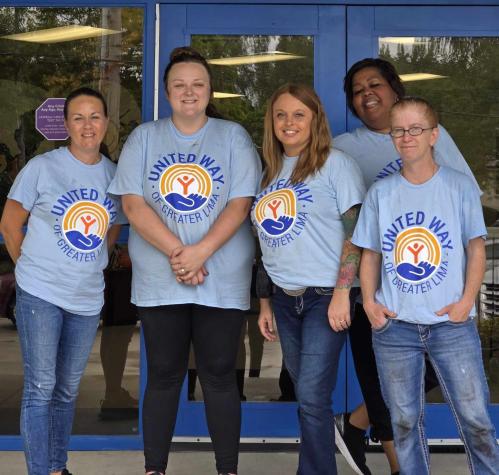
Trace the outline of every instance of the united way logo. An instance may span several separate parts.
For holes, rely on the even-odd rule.
[[[68,208],[64,216],[62,224],[62,228],[65,238],[72,247],[81,252],[90,252],[100,247],[105,237],[110,221],[108,211],[101,205],[92,201],[78,201]]]
[[[268,236],[274,237],[278,237],[286,233],[293,225],[296,219],[297,213],[297,203],[296,196],[293,190],[289,189],[282,189],[270,193],[264,196],[257,204],[255,208],[255,219]]]
[[[202,167],[196,164],[176,164],[169,167],[162,175],[160,181],[160,193],[167,204],[176,211],[180,213],[190,213],[202,209],[207,202],[212,192],[212,179],[208,172]]]
[[[432,232],[425,228],[421,227],[413,227],[401,232],[397,237],[394,250],[396,271],[399,277],[404,280],[412,282],[421,282],[431,277],[440,265],[441,261],[441,249],[440,244],[437,238]]]

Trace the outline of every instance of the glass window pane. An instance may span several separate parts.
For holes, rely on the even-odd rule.
[[[314,78],[314,51],[313,36],[267,36],[261,35],[245,36],[193,35],[192,46],[202,53],[211,64],[214,77],[215,105],[225,118],[238,122],[250,133],[257,148],[261,150],[263,131],[263,120],[267,101],[277,87],[287,82],[299,82],[313,86]],[[247,322],[242,332],[237,363],[238,386],[242,400],[261,401],[294,400],[294,392],[291,381],[282,365],[282,355],[279,344],[264,342],[257,325],[258,309],[257,299],[253,297],[252,308],[247,314]],[[191,354],[189,377],[189,399],[202,400],[202,393],[196,378],[194,359]]]
[[[215,104],[223,116],[244,126],[251,135],[256,146],[261,149],[263,133],[263,119],[267,100],[278,87],[287,82],[298,82],[313,86],[313,36],[265,36],[261,35],[247,36],[193,35],[191,45],[204,55],[211,64],[214,77],[215,97]],[[233,95],[227,97],[227,93]]]
[[[139,8],[24,8],[0,7],[0,213],[15,176],[32,157],[66,144],[45,122],[35,122],[36,111],[48,98],[64,98],[72,90],[82,86],[88,86],[102,91],[107,101],[110,124],[104,143],[111,158],[117,160],[121,147],[129,133],[141,120],[144,10]],[[121,307],[121,315],[116,317],[118,304],[129,289],[129,267],[126,262],[126,248],[108,273],[107,307],[80,389],[73,434],[134,434],[138,428],[139,339],[134,308]],[[15,327],[6,317],[11,316],[14,294],[11,289],[13,278],[13,266],[3,246],[0,253],[0,304],[5,301],[0,310],[0,341],[4,354],[0,376],[0,434],[19,434],[19,413],[23,382],[21,356]]]
[[[483,192],[482,203],[489,236],[487,243],[487,270],[480,295],[478,325],[482,341],[483,357],[491,392],[491,401],[499,404],[499,248],[496,243],[499,232],[499,125],[499,97],[497,93],[499,73],[499,38],[459,37],[405,37],[399,38],[379,38],[379,56],[392,62],[404,80],[408,94],[421,96],[429,100],[439,113],[440,121],[451,135],[470,166]],[[432,394],[431,401],[442,401],[441,395]]]

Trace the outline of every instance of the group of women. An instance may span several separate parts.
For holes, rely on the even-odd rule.
[[[273,321],[275,315],[285,362],[293,381],[298,399],[301,440],[298,475],[328,475],[337,473],[334,454],[335,426],[331,404],[340,353],[349,329],[357,371],[367,406],[336,420],[337,433],[352,450],[351,434],[362,435],[371,423],[387,454],[393,474],[399,470],[393,446],[390,416],[381,396],[371,340],[371,324],[359,304],[357,273],[362,252],[351,241],[367,185],[399,170],[401,163],[390,139],[390,109],[405,94],[401,81],[387,61],[368,59],[353,65],[345,79],[345,90],[351,110],[365,126],[332,142],[326,114],[316,93],[306,85],[282,85],[270,98],[266,112],[263,151],[264,168],[247,132],[239,125],[221,118],[210,101],[213,96],[212,76],[206,60],[192,48],[176,48],[164,73],[165,92],[172,111],[171,117],[139,125],[128,138],[116,167],[98,152],[107,127],[106,104],[100,93],[83,87],[68,96],[64,114],[71,144],[32,159],[17,177],[4,210],[0,227],[9,252],[16,264],[17,315],[25,375],[21,424],[29,475],[66,474],[67,450],[78,387],[98,325],[103,293],[102,270],[123,219],[120,203],[130,224],[129,251],[133,266],[132,301],[137,305],[145,340],[148,373],[142,415],[146,475],[160,475],[166,472],[181,386],[186,375],[191,342],[204,395],[207,420],[219,475],[237,475],[241,409],[234,371],[240,335],[249,301],[254,244],[249,215],[259,238],[264,266],[275,291],[261,299],[259,325],[263,335],[272,342],[277,336]],[[439,149],[452,150],[451,167],[472,174],[443,127],[434,152],[438,163],[444,164],[448,153],[439,154]],[[358,473],[369,473],[362,454],[354,457]]]

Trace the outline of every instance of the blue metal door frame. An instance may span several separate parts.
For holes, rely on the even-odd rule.
[[[168,106],[163,94],[162,74],[172,47],[189,44],[191,34],[257,34],[314,35],[315,87],[322,99],[329,117],[334,135],[355,128],[359,123],[347,111],[341,80],[350,64],[365,57],[378,55],[378,37],[383,36],[488,36],[499,37],[499,7],[486,5],[498,4],[498,0],[481,0],[482,6],[444,6],[448,3],[465,5],[467,0],[431,0],[432,6],[389,6],[400,2],[388,0],[378,0],[379,6],[346,6],[362,3],[375,3],[368,0],[335,1],[336,6],[327,5],[328,0],[318,0],[314,6],[298,0],[290,0],[285,4],[268,5],[266,0],[237,0],[230,4],[208,0],[186,0],[181,4],[176,0],[160,6],[161,17],[158,78],[159,116],[168,115]],[[156,0],[117,0],[99,1],[71,0],[69,4],[60,0],[9,0],[9,6],[65,7],[76,6],[96,7],[123,6],[144,8],[144,49],[143,104],[142,117],[144,121],[154,119],[155,61],[155,36]],[[244,403],[242,437],[263,438],[292,438],[297,437],[296,406],[292,404],[262,403]],[[138,449],[142,447],[141,431],[135,436],[73,436],[71,442],[71,450],[117,450]],[[207,435],[202,404],[188,402],[184,386],[176,431],[176,437],[203,437]],[[360,398],[350,356],[343,356],[335,398],[335,410],[353,409]],[[457,435],[450,411],[445,405],[433,404],[427,407],[428,435],[434,439],[456,439]],[[19,436],[0,436],[0,450],[21,450],[23,445]],[[141,358],[141,400],[145,386],[146,372],[145,358]],[[499,403],[490,407],[494,423],[499,427]],[[429,4],[430,0],[405,0],[405,4]],[[141,355],[146,354],[141,340]]]
[[[347,14],[347,67],[366,57],[378,57],[378,37],[425,36],[499,37],[499,6],[478,7],[471,6],[364,6],[360,7],[348,7]],[[458,442],[459,436],[455,422],[447,404],[427,404],[425,409],[426,417],[426,432],[429,439],[438,440],[454,440]],[[495,426],[499,428],[499,404],[492,404],[489,409]],[[348,130],[352,130],[360,125],[360,121],[348,111],[347,120]]]

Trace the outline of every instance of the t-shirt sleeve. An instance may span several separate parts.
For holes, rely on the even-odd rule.
[[[373,189],[371,188],[367,195],[365,200],[362,205],[358,221],[353,234],[351,241],[356,246],[369,249],[376,252],[381,253],[381,249],[379,225],[379,212],[375,193]]]
[[[19,173],[16,178],[9,192],[8,197],[10,199],[19,202],[26,211],[31,212],[39,196],[38,187],[38,183],[40,175],[40,170],[41,160],[37,158],[29,161]]]
[[[124,213],[122,206],[121,197],[117,195],[116,199],[116,203],[117,213],[116,218],[113,224],[118,224],[123,225],[128,224],[128,220],[125,214]]]
[[[360,169],[353,159],[341,152],[337,151],[333,151],[328,160],[331,172],[330,178],[332,186],[336,194],[336,200],[339,213],[342,214],[352,207],[363,202],[366,192],[363,178]]]
[[[241,197],[251,197],[256,196],[260,182],[262,172],[261,161],[250,137],[246,131],[241,126],[236,126],[232,134],[231,146],[230,179],[230,184],[228,200]]]
[[[462,211],[461,220],[462,242],[466,248],[470,240],[479,237],[486,237],[487,231],[484,220],[482,208],[479,194],[476,189],[473,182],[469,179],[467,179],[463,187],[462,196]]]
[[[479,186],[468,164],[455,143],[449,134],[443,126],[439,124],[439,137],[434,147],[434,157],[436,162],[440,165],[444,165],[460,172],[470,177],[479,193],[482,194]]]
[[[145,133],[139,127],[132,132],[124,145],[119,158],[117,169],[115,175],[108,188],[108,193],[115,195],[119,195],[132,194],[142,196],[144,195],[143,182],[145,157],[146,153],[146,144],[144,138]]]

